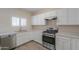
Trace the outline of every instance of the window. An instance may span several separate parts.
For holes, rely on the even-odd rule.
[[[20,21],[21,19],[21,23],[20,23],[22,27],[26,26],[26,22],[27,22],[25,18],[21,18]]]
[[[19,26],[19,22],[21,20],[17,17],[12,17],[12,26]]]
[[[27,23],[26,25],[27,21],[26,18],[22,18],[16,17],[12,17],[12,26],[16,26],[23,27],[27,25]]]

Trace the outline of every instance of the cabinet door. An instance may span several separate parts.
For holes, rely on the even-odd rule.
[[[69,38],[61,38],[64,39],[63,42],[63,49],[66,50],[70,50],[71,49],[70,44],[71,39]]]
[[[18,46],[27,42],[31,40],[32,40],[31,37],[31,33],[29,32],[22,32],[20,33],[19,33],[15,36],[17,36],[16,40],[17,38],[16,42],[17,47]]]
[[[42,31],[35,31],[33,32],[32,32],[30,36],[31,36],[31,40],[33,40],[38,42],[42,44]]]
[[[71,49],[74,50],[79,50],[79,39],[72,38],[71,43]]]
[[[78,9],[76,8],[69,8],[68,11],[68,24],[71,25],[77,25],[78,23]]]
[[[32,18],[32,25],[37,25],[37,18],[38,17],[34,16]]]
[[[39,14],[37,21],[38,19],[38,25],[45,25],[45,18],[44,20],[42,13],[40,16]]]
[[[79,25],[79,8],[77,8],[77,19],[76,24]]]
[[[63,44],[64,44],[62,39],[58,37],[56,39],[56,50],[63,50]]]
[[[32,25],[45,25],[45,18],[44,20],[43,15],[35,15],[37,16],[33,16],[32,19]]]
[[[68,15],[67,9],[59,9],[61,10],[57,10],[57,17],[58,17],[57,21],[57,25],[68,25],[68,17],[67,13]]]
[[[56,42],[56,49],[59,50],[70,50],[71,49],[70,46],[70,38],[64,37],[57,37]]]

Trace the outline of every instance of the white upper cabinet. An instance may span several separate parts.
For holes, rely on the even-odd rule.
[[[32,25],[36,25],[37,23],[37,18],[38,17],[34,16],[32,18]]]
[[[43,19],[43,15],[35,15],[37,16],[32,16],[32,25],[45,25],[46,23],[44,22],[46,22],[44,18]]]
[[[57,17],[58,17],[57,21],[57,25],[79,25],[79,9],[77,8],[65,8],[67,9],[63,9],[57,10]]]
[[[32,16],[32,25],[46,25],[46,20],[44,19],[49,18],[55,16],[56,16],[56,11],[53,11],[44,13],[38,15]]]
[[[79,25],[78,18],[79,17],[78,12],[79,12],[77,8],[69,8],[68,11],[68,24],[71,25]]]
[[[59,9],[54,11],[48,12],[42,14],[36,15],[32,17],[32,25],[46,25],[46,23],[45,19],[48,18],[55,16],[57,16],[57,25],[79,25],[79,8],[62,8],[64,9]]]
[[[68,21],[68,17],[67,12],[68,14],[67,9],[60,9],[58,10],[57,11],[57,25],[67,25]]]

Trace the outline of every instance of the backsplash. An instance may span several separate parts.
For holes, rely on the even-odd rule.
[[[79,33],[79,25],[62,25],[60,26],[59,27],[59,32],[65,32],[72,33],[70,32],[75,33]]]

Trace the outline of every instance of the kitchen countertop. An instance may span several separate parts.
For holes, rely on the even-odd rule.
[[[60,32],[62,33],[58,33],[55,35],[64,36],[76,38],[79,38],[79,33],[72,33]]]
[[[6,32],[4,33],[0,33],[0,36],[7,35],[17,34],[15,33],[17,32]]]

